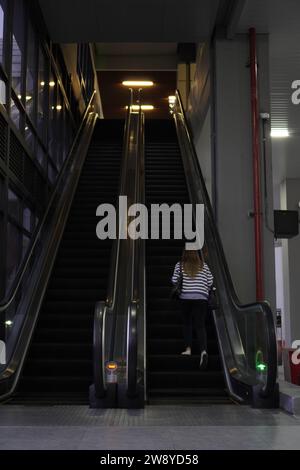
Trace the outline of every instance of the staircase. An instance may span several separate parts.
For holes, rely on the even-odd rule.
[[[89,385],[93,382],[92,371],[92,354],[93,320],[95,302],[106,298],[112,240],[101,241],[96,236],[96,207],[102,203],[116,203],[118,192],[124,121],[98,120],[94,132],[62,239],[29,351],[14,402],[27,402],[88,403]]]
[[[214,323],[211,314],[207,319],[208,347],[209,360],[207,370],[199,371],[200,352],[197,348],[197,343],[193,345],[191,357],[179,355],[184,349],[182,321],[179,302],[170,299],[171,285],[171,278],[175,264],[180,260],[184,245],[181,240],[160,240],[147,240],[146,245],[147,286],[146,296],[147,300],[147,390],[150,403],[179,402],[221,403],[227,400]],[[150,214],[150,203],[178,203],[182,204],[190,202],[174,123],[171,119],[146,121],[145,142],[146,203]]]

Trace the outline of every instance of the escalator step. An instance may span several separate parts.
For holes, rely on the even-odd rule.
[[[171,388],[163,388],[152,388],[150,391],[150,397],[184,397],[188,398],[193,397],[201,397],[212,398],[213,401],[215,397],[227,397],[227,393],[225,388],[217,387],[212,387],[194,388],[184,387],[182,388],[178,387],[170,389]]]
[[[174,354],[166,355],[168,354],[156,354],[154,355],[148,355],[148,363],[150,370],[157,371],[170,370],[183,371],[196,371],[199,367],[200,355],[183,356],[182,355]],[[221,371],[221,366],[220,359],[218,354],[214,355],[209,354],[208,363],[208,370],[213,371]]]
[[[200,354],[198,342],[194,340],[192,346],[193,356],[180,356],[184,348],[181,307],[179,302],[170,298],[171,290],[171,277],[176,263],[180,259],[184,245],[183,240],[166,240],[161,239],[146,241],[147,291],[147,368],[148,396],[151,403],[168,403],[172,400],[177,403],[220,403],[226,402],[227,397],[215,328],[212,315],[207,317],[208,353],[208,363],[207,370],[202,372],[199,368]],[[169,204],[178,203],[182,205],[190,202],[185,177],[184,170],[174,124],[171,120],[164,120],[146,121],[145,138],[146,147],[145,152],[146,159],[145,163],[146,203],[149,212],[151,203],[161,204],[165,203]],[[173,227],[173,223],[171,218],[171,235]]]
[[[189,388],[214,388],[225,385],[222,371],[201,371],[197,370],[191,371],[177,369],[173,371],[152,371],[148,373],[148,382],[151,388],[160,388],[170,389],[179,387],[180,388],[188,387]]]
[[[122,151],[124,121],[112,120],[99,120],[96,125],[72,205],[44,299],[37,324],[15,396],[17,403],[30,403],[32,399],[48,403],[61,403],[88,402],[89,387],[92,382],[92,362],[93,322],[95,303],[106,298],[112,242],[108,240],[100,241],[96,236],[96,208],[103,202],[116,203],[118,194],[120,166]]]

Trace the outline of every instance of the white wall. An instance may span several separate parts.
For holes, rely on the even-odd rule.
[[[216,167],[217,209],[217,221],[234,284],[238,295],[243,303],[255,301],[256,293],[254,219],[249,216],[249,212],[253,210],[253,176],[251,110],[249,59],[249,39],[247,34],[235,36],[234,40],[226,40],[221,34],[216,40],[216,106],[215,110],[216,128],[216,152],[215,163]],[[271,304],[275,314],[275,261],[273,236],[263,224],[262,236],[263,242],[263,260],[265,297]],[[259,101],[260,111],[269,112],[270,107],[268,35],[257,35],[257,41],[259,72]],[[269,204],[269,219],[272,218],[273,210],[271,148],[269,140],[267,146],[267,173]],[[263,167],[261,163],[261,175],[263,175]]]
[[[297,237],[286,240],[282,240],[283,279],[284,293],[285,330],[285,334],[287,346],[290,346],[293,340],[300,340],[300,275],[300,234]],[[287,179],[282,183],[281,190],[281,209],[286,210],[298,210],[298,204],[300,200],[300,178]]]
[[[197,132],[194,131],[194,142],[198,158],[201,168],[202,173],[204,178],[210,199],[212,200],[212,173],[211,150],[211,109],[209,108],[203,124],[201,129]]]
[[[213,181],[212,174],[212,153],[211,148],[212,144],[211,125],[212,114],[211,109],[211,102],[212,98],[211,93],[211,71],[210,48],[208,44],[202,44],[198,46],[196,64],[194,76],[194,80],[191,86],[187,116],[192,128],[194,142],[202,173],[205,180],[208,192],[212,202]]]

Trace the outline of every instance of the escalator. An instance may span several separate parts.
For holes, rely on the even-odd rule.
[[[92,138],[79,180],[76,191],[43,302],[33,337],[18,386],[12,402],[30,402],[87,403],[89,387],[92,382],[92,352],[93,318],[96,301],[106,298],[112,240],[99,240],[96,236],[96,207],[102,203],[116,204],[119,182],[124,126],[124,121],[110,120],[97,120]]]
[[[214,305],[207,317],[208,349],[209,360],[207,370],[199,369],[200,353],[194,341],[191,356],[180,356],[184,346],[182,338],[182,321],[178,302],[170,299],[172,273],[176,262],[180,260],[184,244],[184,239],[169,238],[162,227],[160,218],[159,233],[145,241],[142,237],[118,241],[116,245],[116,268],[108,303],[101,303],[96,307],[94,329],[94,382],[91,395],[91,405],[95,407],[117,406],[123,408],[142,407],[146,403],[222,403],[232,401],[248,404],[258,408],[278,407],[277,359],[276,338],[272,312],[268,302],[256,302],[246,305],[241,304],[235,292],[199,163],[179,93],[176,91],[176,100],[172,109],[173,119],[147,121],[144,127],[141,110],[137,113],[129,113],[122,173],[123,182],[120,193],[128,196],[128,204],[146,202],[149,217],[151,204],[192,204],[194,221],[196,204],[202,204],[204,209],[204,230],[206,249],[206,258],[213,274],[216,292]],[[122,227],[127,227],[133,222],[127,217],[122,223]],[[148,234],[152,232],[152,217],[148,222]],[[141,220],[147,216],[143,208],[140,214]],[[173,229],[171,216],[171,235]]]
[[[197,341],[193,344],[191,357],[179,355],[184,349],[181,312],[178,301],[170,299],[170,281],[176,262],[180,260],[184,244],[183,240],[146,240],[147,298],[147,386],[149,403],[161,403],[173,401],[182,402],[226,402],[228,394],[225,390],[225,385],[214,324],[212,314],[207,316],[208,349],[209,359],[207,370],[203,371],[199,369],[200,352],[197,348]],[[146,203],[150,214],[150,204],[166,204],[171,205],[178,202],[181,206],[190,202],[182,160],[175,127],[173,120],[146,120],[145,139],[145,179]]]

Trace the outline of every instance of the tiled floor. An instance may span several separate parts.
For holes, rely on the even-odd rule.
[[[193,449],[197,450],[206,449],[300,449],[300,419],[287,414],[279,410],[257,410],[244,406],[227,405],[201,406],[149,406],[143,410],[117,410],[113,409],[93,410],[83,406],[20,406],[16,405],[8,406],[2,405],[0,409],[0,449],[117,449],[153,449],[184,450]]]

